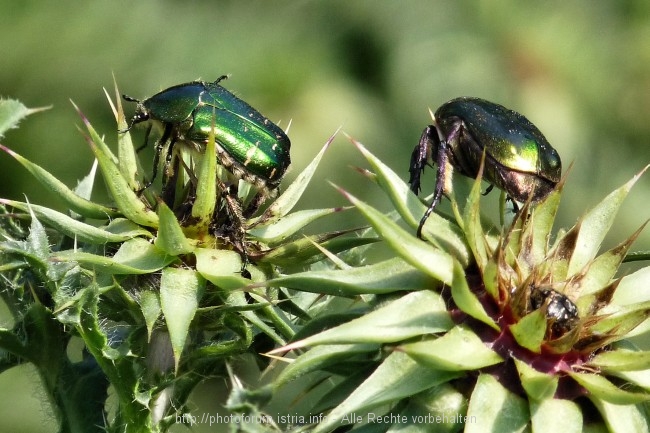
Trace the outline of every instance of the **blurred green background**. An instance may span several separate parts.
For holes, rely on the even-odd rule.
[[[88,172],[93,158],[76,126],[81,123],[68,99],[72,99],[114,147],[116,127],[102,88],[112,91],[113,73],[122,92],[141,99],[172,85],[197,79],[213,80],[223,74],[232,74],[225,86],[285,128],[291,119],[292,161],[288,182],[307,164],[337,127],[359,140],[406,179],[410,152],[430,119],[427,111],[456,96],[479,96],[522,112],[541,129],[562,157],[565,169],[573,162],[560,213],[561,226],[571,226],[578,216],[650,162],[650,4],[645,0],[519,2],[515,0],[405,1],[160,1],[0,2],[0,95],[21,100],[30,107],[53,105],[51,110],[29,117],[18,130],[10,131],[1,142],[47,168],[71,186]],[[377,190],[348,166],[365,165],[352,145],[341,133],[327,154],[301,207],[343,206],[344,200],[326,181],[333,181],[385,210],[389,207]],[[55,431],[50,408],[40,398],[36,373],[26,365],[0,376],[0,431]],[[0,157],[0,196],[59,208],[59,204],[14,161],[3,153]],[[650,176],[643,177],[631,194],[607,242],[607,247],[624,239],[650,216]],[[636,249],[650,249],[650,234],[646,232],[637,240]],[[433,190],[433,169],[425,178],[427,194]],[[496,202],[499,194],[493,193],[485,201]],[[197,426],[196,431],[218,431]]]

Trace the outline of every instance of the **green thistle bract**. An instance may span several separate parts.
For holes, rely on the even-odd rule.
[[[601,244],[623,200],[640,174],[605,198],[567,231],[551,232],[562,192],[563,182],[536,206],[525,205],[507,230],[492,226],[480,214],[481,183],[479,175],[462,210],[452,196],[453,218],[432,214],[422,229],[423,242],[415,237],[415,228],[425,208],[400,177],[355,141],[375,173],[365,172],[385,192],[409,229],[405,229],[384,213],[342,191],[392,249],[400,265],[393,269],[392,289],[378,293],[357,287],[341,288],[341,294],[375,293],[357,304],[359,314],[337,322],[333,316],[327,329],[301,334],[300,339],[272,352],[276,354],[303,348],[310,348],[291,362],[274,384],[279,394],[286,383],[298,377],[316,377],[304,390],[323,394],[319,403],[305,410],[311,414],[322,413],[323,419],[308,428],[311,433],[330,432],[342,424],[351,424],[354,432],[431,431],[583,431],[590,428],[610,432],[648,431],[647,402],[650,398],[650,352],[636,346],[638,335],[646,332],[650,309],[648,268],[621,278],[615,275],[638,231],[616,247],[597,255]],[[332,384],[326,391],[315,387],[329,376]],[[380,425],[376,421],[380,414],[387,423]],[[363,266],[347,272],[363,272]],[[319,322],[329,323],[325,313]]]
[[[252,346],[268,347],[285,344],[295,333],[291,323],[297,309],[284,289],[267,289],[264,282],[277,275],[306,269],[326,256],[324,251],[341,252],[376,240],[357,237],[340,237],[349,230],[303,236],[302,230],[308,223],[346,208],[317,209],[291,212],[311,179],[333,136],[319,154],[275,200],[257,214],[247,211],[256,194],[255,186],[236,178],[219,164],[214,134],[201,147],[187,142],[176,146],[165,171],[160,200],[156,193],[157,184],[144,190],[145,178],[129,133],[118,133],[118,154],[114,154],[80,111],[85,128],[82,132],[94,155],[113,202],[107,206],[90,201],[96,167],[73,191],[46,170],[4,146],[0,148],[25,167],[70,210],[69,214],[26,202],[0,199],[0,268],[3,272],[0,292],[16,323],[13,329],[0,328],[1,369],[5,369],[25,360],[32,362],[41,373],[63,431],[100,431],[131,432],[164,431],[187,411],[186,403],[192,388],[207,377],[228,374],[228,361],[242,362],[241,354],[253,354],[258,363],[267,363]],[[74,336],[85,342],[81,360],[71,361],[65,347]],[[111,101],[119,132],[127,128],[119,97],[116,108]],[[108,385],[114,390],[116,406],[105,414]],[[21,219],[31,220],[29,231],[22,228]]]

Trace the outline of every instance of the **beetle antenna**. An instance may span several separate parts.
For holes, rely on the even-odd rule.
[[[141,103],[139,102],[141,101],[137,99],[132,97],[125,94],[122,95],[122,96],[124,100],[131,102]]]
[[[228,74],[224,75],[222,75],[215,80],[214,83],[214,84],[218,84],[220,81],[228,79],[231,76]]]

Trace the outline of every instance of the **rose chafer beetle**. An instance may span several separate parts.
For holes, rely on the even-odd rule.
[[[552,335],[558,337],[572,330],[578,324],[580,319],[577,306],[565,295],[553,289],[545,287],[531,287],[530,300],[530,304],[531,310],[536,310],[540,308],[544,308],[546,317],[549,322]]]
[[[124,133],[137,124],[148,121],[153,121],[162,127],[162,134],[156,145],[152,178],[147,186],[151,185],[157,173],[159,159],[163,146],[167,145],[167,165],[170,161],[174,144],[178,142],[193,146],[200,150],[208,140],[214,122],[215,139],[220,163],[237,177],[255,185],[266,193],[274,192],[290,164],[290,141],[284,131],[248,104],[218,84],[228,76],[223,75],[213,82],[195,81],[170,87],[142,101],[123,95],[125,100],[137,103],[136,111]]]
[[[522,115],[497,104],[479,98],[463,97],[447,101],[434,114],[434,124],[426,127],[412,154],[409,169],[411,190],[417,194],[420,190],[420,177],[430,158],[437,163],[437,177],[433,200],[420,222],[416,233],[420,238],[423,225],[444,194],[450,194],[453,169],[465,176],[476,178],[485,152],[483,179],[490,183],[487,193],[495,186],[504,191],[510,199],[520,202],[530,200],[534,203],[546,197],[561,179],[561,161],[558,154],[535,125]]]

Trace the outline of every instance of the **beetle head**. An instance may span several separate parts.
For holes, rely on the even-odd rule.
[[[121,133],[125,133],[131,130],[133,126],[139,123],[149,120],[150,116],[148,111],[141,102],[141,101],[137,99],[124,94],[122,96],[125,101],[136,102],[137,104],[136,110],[134,115],[129,122],[128,126],[125,130],[120,130]]]

